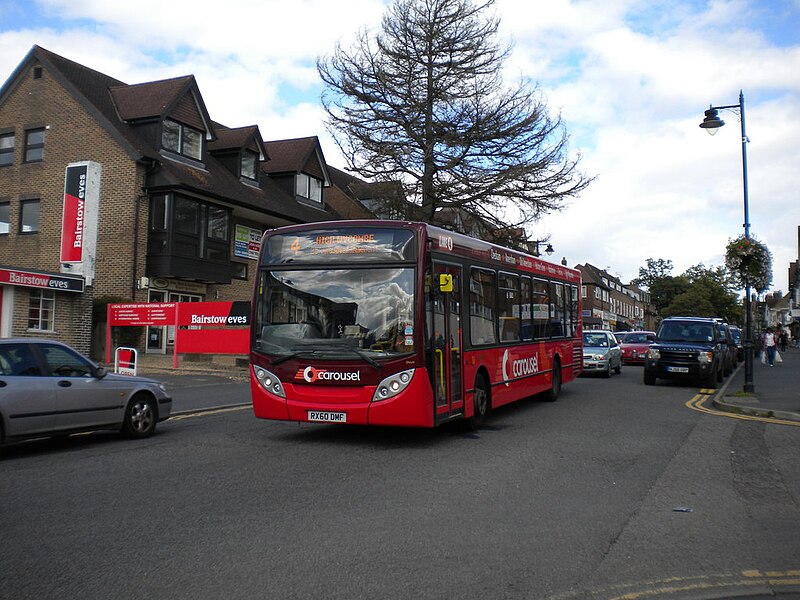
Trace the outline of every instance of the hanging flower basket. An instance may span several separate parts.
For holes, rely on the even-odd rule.
[[[772,256],[766,245],[752,237],[748,238],[743,235],[729,242],[726,249],[725,260],[725,265],[731,274],[735,284],[743,288],[748,285],[760,293],[765,292],[769,287],[772,281]]]

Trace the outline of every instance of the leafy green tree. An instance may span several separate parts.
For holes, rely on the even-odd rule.
[[[404,187],[406,200],[420,207],[410,216],[436,223],[441,208],[453,209],[499,228],[518,227],[564,206],[566,200],[579,194],[592,180],[578,171],[579,155],[567,151],[568,134],[559,116],[551,117],[535,85],[523,79],[514,87],[507,87],[502,78],[503,65],[511,50],[497,43],[499,19],[488,13],[495,0],[395,0],[388,8],[377,35],[363,30],[350,50],[337,46],[331,56],[317,59],[317,69],[326,87],[321,100],[328,117],[327,126],[352,171],[372,181],[399,181]],[[408,214],[408,205],[383,207],[396,214]]]

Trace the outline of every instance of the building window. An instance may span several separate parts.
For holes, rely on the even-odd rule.
[[[15,138],[15,134],[12,132],[0,134],[0,166],[12,165],[14,160]]]
[[[228,233],[229,215],[228,211],[220,208],[208,207],[208,230],[207,235],[209,239],[228,241]]]
[[[249,151],[245,151],[242,153],[241,164],[241,176],[253,180],[257,179],[256,173],[257,173],[258,156],[255,152]]]
[[[20,203],[20,233],[35,233],[39,231],[40,200],[36,199],[34,200],[25,200]]]
[[[171,120],[165,120],[162,124],[162,147],[167,150],[198,160],[202,158],[202,138],[203,136],[201,132],[187,126]]]
[[[296,183],[296,194],[301,197],[309,199],[322,204],[322,181],[303,173],[297,174]]]
[[[175,230],[180,233],[194,234],[198,234],[198,221],[200,205],[196,202],[187,198],[177,197],[175,200],[175,210],[174,214],[175,222]]]
[[[0,235],[7,234],[10,232],[10,202],[0,202]]]
[[[45,128],[37,128],[35,129],[30,129],[25,132],[25,155],[24,162],[28,163],[33,162],[39,162],[43,160],[44,138]]]
[[[28,320],[28,329],[39,331],[54,331],[55,302],[55,292],[46,290],[31,289],[30,294]]]
[[[231,264],[233,271],[232,275],[234,279],[247,280],[248,278],[248,267],[247,263],[232,262]]]

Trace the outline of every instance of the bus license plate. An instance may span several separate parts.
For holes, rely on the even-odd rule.
[[[690,368],[686,367],[677,367],[671,366],[666,369],[670,372],[679,373],[688,373]]]
[[[340,423],[346,423],[347,417],[345,412],[312,411],[308,411],[308,420],[317,422]]]

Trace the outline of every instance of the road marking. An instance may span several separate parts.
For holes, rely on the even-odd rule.
[[[173,415],[168,418],[169,421],[173,421],[223,413],[230,412],[239,411],[251,408],[250,403],[245,405],[232,407],[228,407],[216,409],[200,409],[189,412],[184,412],[180,414]]]
[[[687,402],[686,406],[693,410],[713,415],[743,420],[755,421],[800,427],[800,422],[774,418],[740,414],[717,410],[704,406],[704,404],[717,390],[701,389],[700,392]]]
[[[776,588],[783,588],[781,592],[794,591],[795,586],[800,585],[800,570],[776,571],[761,571],[753,569],[739,572],[680,577],[668,577],[643,581],[635,583],[614,585],[604,589],[593,589],[591,597],[608,600],[642,600],[648,598],[668,597],[673,598],[684,597],[688,593],[700,591],[709,592],[724,592],[727,598],[733,592],[739,594],[743,592],[776,592]],[[584,592],[573,591],[552,597],[551,600],[576,600],[584,597]]]

